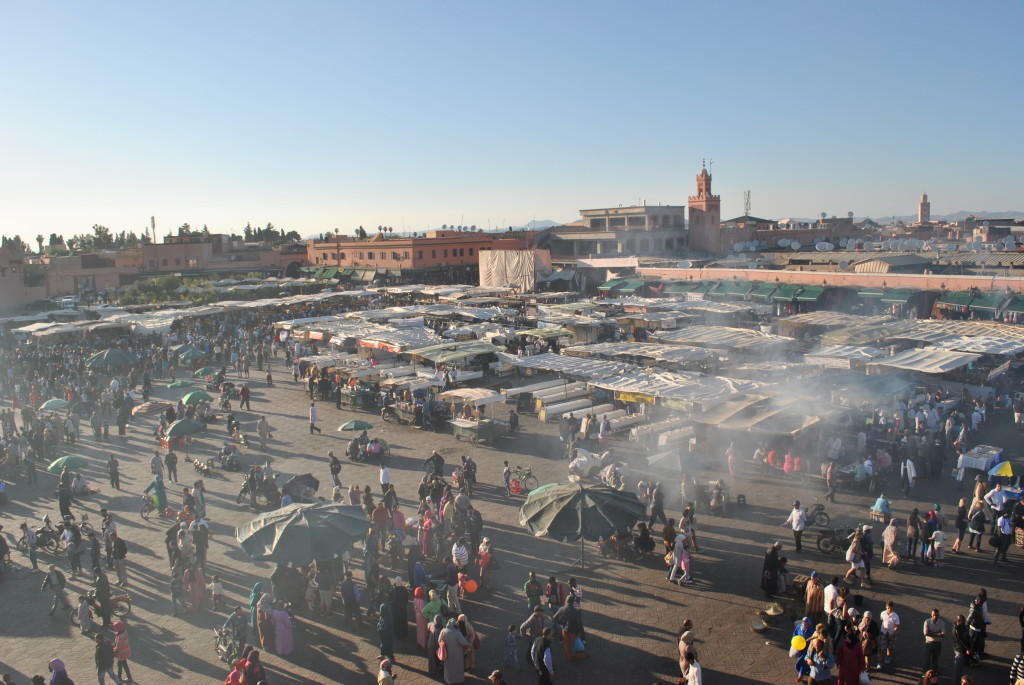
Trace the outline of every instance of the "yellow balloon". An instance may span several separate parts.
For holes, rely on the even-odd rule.
[[[806,639],[799,635],[797,635],[792,638],[791,642],[791,646],[797,650],[802,651],[807,645]]]

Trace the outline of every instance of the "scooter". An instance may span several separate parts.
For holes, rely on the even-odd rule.
[[[35,548],[39,550],[45,550],[51,552],[58,550],[59,534],[53,527],[49,515],[45,515],[43,519],[43,525],[35,531],[37,538]],[[17,542],[18,549],[27,555],[28,549],[28,544],[24,535]]]
[[[230,631],[223,628],[214,628],[215,652],[222,662],[233,664],[239,652],[239,646],[234,639]]]
[[[829,515],[825,510],[825,505],[815,498],[814,503],[807,515],[807,522],[812,525],[824,528],[828,527],[831,520]]]
[[[241,453],[237,445],[225,442],[223,448],[218,454],[221,468],[230,471],[239,471],[241,467],[240,457]]]

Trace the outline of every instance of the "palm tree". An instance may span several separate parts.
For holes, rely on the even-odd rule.
[[[38,244],[38,251],[41,256],[43,253],[43,246],[44,236],[40,234],[36,236],[36,240]]]

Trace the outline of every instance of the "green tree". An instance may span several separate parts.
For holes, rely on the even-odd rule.
[[[12,237],[4,236],[0,236],[0,248],[7,249],[18,254],[24,254],[30,251],[29,246],[20,236],[17,235]]]
[[[247,242],[252,242],[254,235],[254,230],[251,225],[248,221],[246,225],[243,229],[243,239]]]
[[[44,236],[40,234],[36,236],[36,240],[38,244],[38,252],[40,255],[43,254],[43,248]]]
[[[191,236],[192,234],[191,226],[187,223],[183,223],[178,229],[178,236],[184,237],[187,236]]]
[[[360,239],[366,239],[368,234],[367,233],[363,226],[359,226],[356,232],[356,237]]]

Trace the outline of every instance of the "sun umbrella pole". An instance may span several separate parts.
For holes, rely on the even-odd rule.
[[[586,568],[585,555],[585,538],[581,536],[581,543],[580,558],[572,562],[571,567],[579,566],[582,570]]]

